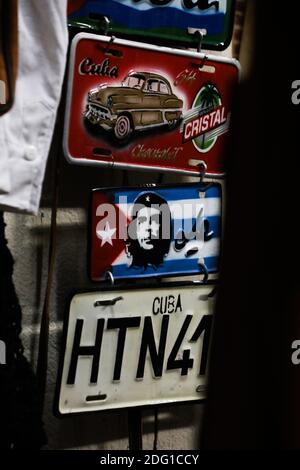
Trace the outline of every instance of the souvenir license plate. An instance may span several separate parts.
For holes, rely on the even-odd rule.
[[[64,143],[65,155],[71,163],[98,165],[129,169],[176,171],[182,173],[194,175],[199,173],[199,164],[205,162],[209,175],[219,175],[224,173],[229,140],[232,97],[238,80],[239,70],[236,60],[185,51],[163,48],[117,39],[109,45],[107,37],[81,33],[76,36],[72,43],[69,74]]]
[[[94,190],[92,195],[91,216],[91,279],[97,281],[105,278],[109,270],[114,278],[140,278],[144,277],[184,275],[213,273],[218,270],[221,230],[222,202],[222,189],[220,183],[204,183],[169,186],[153,186],[133,188],[113,188]]]
[[[213,285],[196,285],[134,290],[117,290],[80,294],[74,296],[70,305],[59,397],[59,413],[65,414],[145,405],[197,400],[205,397],[207,362],[212,321],[213,301]]]
[[[97,27],[97,22],[93,18],[105,16],[110,20],[108,31],[112,34],[117,34],[121,36],[134,37],[168,43],[190,47],[198,40],[194,32],[199,30],[204,34],[203,47],[209,49],[225,49],[229,44],[231,39],[234,15],[234,0],[221,0],[217,1],[207,0],[81,0],[83,1],[70,2],[69,17],[71,24],[79,21]]]

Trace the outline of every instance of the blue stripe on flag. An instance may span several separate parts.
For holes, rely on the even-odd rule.
[[[141,268],[128,267],[126,264],[122,264],[113,266],[111,270],[114,277],[119,278],[151,277],[155,276],[166,275],[174,276],[172,275],[195,274],[201,274],[201,269],[199,269],[198,260],[196,259],[184,259],[180,260],[174,260],[166,261],[160,266],[156,269],[149,266],[145,269]],[[218,257],[216,256],[204,258],[205,264],[209,272],[216,272],[218,268]]]
[[[173,201],[193,199],[200,202],[199,191],[201,191],[201,185],[191,187],[183,187],[179,186],[178,188],[142,188],[138,190],[133,190],[119,191],[113,192],[108,191],[108,195],[113,194],[115,197],[115,202],[117,205],[120,201],[120,197],[126,198],[126,202],[129,204],[133,204],[139,194],[140,195],[149,192],[157,194],[162,197],[169,202]],[[205,194],[205,198],[221,198],[221,186],[218,184],[214,184],[206,190]]]

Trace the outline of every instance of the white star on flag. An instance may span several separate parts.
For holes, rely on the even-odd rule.
[[[113,246],[112,237],[116,231],[116,228],[112,229],[111,230],[108,222],[106,222],[104,230],[98,230],[96,231],[97,237],[101,239],[102,240],[101,245],[101,247],[107,243],[108,243]]]

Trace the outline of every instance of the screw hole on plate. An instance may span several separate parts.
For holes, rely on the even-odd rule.
[[[112,299],[104,300],[99,300],[94,302],[94,307],[103,306],[114,306],[118,301],[123,300],[123,298],[122,296],[118,296],[118,297]]]
[[[190,249],[185,253],[185,257],[190,257],[194,255],[198,252],[198,248],[197,247],[195,248]]]
[[[207,56],[204,56],[200,63],[200,64],[197,62],[190,62],[190,66],[201,71],[202,72],[211,73],[215,73],[217,68],[212,65],[205,65],[206,59],[207,61]]]
[[[107,395],[105,394],[100,394],[98,395],[90,395],[86,397],[86,402],[99,401],[103,401],[107,399]]]
[[[200,172],[207,171],[207,167],[206,163],[202,160],[193,159],[189,159],[188,162],[189,165],[195,167],[197,166]]]
[[[198,64],[199,71],[200,69],[202,73],[203,72],[214,74],[216,70],[214,66],[204,65],[203,66],[199,65]]]
[[[108,42],[107,46],[103,46],[99,44],[96,45],[96,48],[100,50],[100,51],[106,55],[109,55],[120,58],[123,57],[123,53],[121,50],[117,49],[113,49],[109,47],[109,43]]]
[[[102,148],[96,148],[98,147],[94,148],[93,149],[93,155],[96,156],[104,156],[111,157],[112,153],[111,150]]]
[[[114,57],[119,57],[117,58],[123,57],[123,52],[119,50],[115,49],[106,49],[105,51],[105,55],[110,55]]]
[[[198,69],[199,71],[208,73],[213,74],[216,72],[216,68],[214,66],[210,65],[206,65],[205,63],[208,59],[208,57],[206,56],[204,56],[200,63],[192,62],[190,64],[192,67]]]
[[[203,37],[207,35],[207,29],[205,28],[201,28],[200,30],[196,28],[190,27],[189,28],[188,26],[187,31],[188,34],[193,36],[196,41],[200,40],[199,39],[199,36],[201,33],[202,37]]]

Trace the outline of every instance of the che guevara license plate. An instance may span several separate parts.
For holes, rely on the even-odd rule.
[[[147,187],[119,188],[106,188],[93,191],[91,209],[91,248],[90,267],[91,279],[95,281],[103,280],[109,271],[115,279],[121,279],[202,274],[207,275],[218,271],[221,231],[222,203],[222,188],[219,182],[200,182],[196,184],[184,184],[173,186],[148,185]]]
[[[84,22],[93,23],[96,28],[97,22],[92,19],[103,16],[110,20],[108,31],[112,34],[145,39],[171,43],[176,46],[181,45],[188,47],[195,45],[197,38],[195,31],[201,31],[204,36],[203,47],[209,49],[225,49],[229,44],[231,39],[234,15],[234,0],[221,0],[217,1],[209,0],[82,0],[69,2],[69,20]]]
[[[197,400],[205,398],[207,363],[211,330],[214,299],[214,285],[173,286],[127,290],[116,289],[75,295],[72,300],[70,306],[61,376],[58,409],[61,414],[66,414],[138,406]]]
[[[72,163],[129,169],[174,171],[191,175],[199,174],[199,167],[204,161],[209,175],[220,175],[224,174],[229,141],[231,111],[233,94],[238,81],[239,69],[238,62],[232,59],[179,50],[171,49],[116,39],[111,44],[108,37],[81,33],[74,37],[71,48],[64,140],[64,151],[68,160]]]

